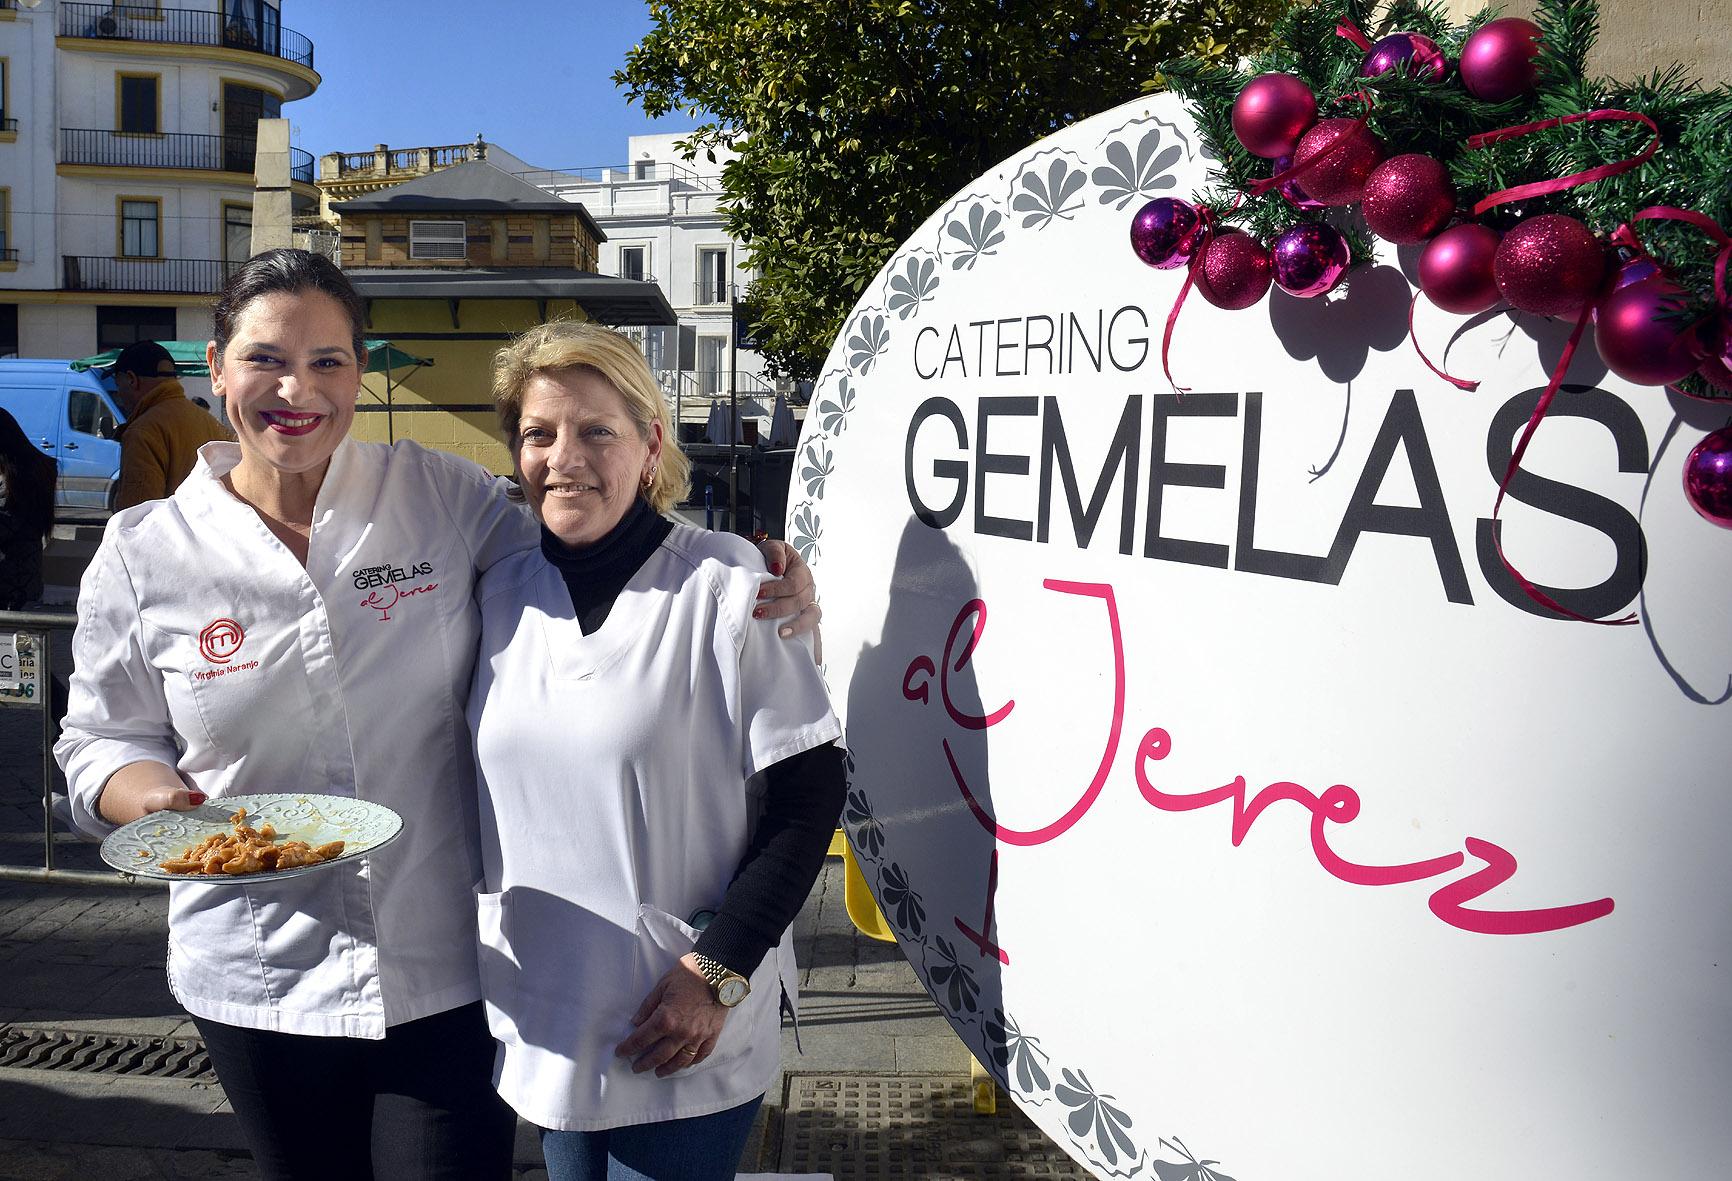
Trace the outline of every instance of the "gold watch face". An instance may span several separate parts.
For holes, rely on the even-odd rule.
[[[727,1007],[735,1006],[745,999],[749,992],[749,983],[737,975],[730,975],[717,985],[717,998],[720,1004]]]

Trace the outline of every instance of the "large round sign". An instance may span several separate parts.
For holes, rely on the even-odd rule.
[[[798,454],[788,531],[824,588],[829,681],[845,715],[853,768],[844,824],[901,947],[962,1039],[1044,1131],[1098,1175],[1178,1181],[1708,1176],[1732,1160],[1732,774],[1732,537],[1692,512],[1678,478],[1685,453],[1729,412],[1618,381],[1584,348],[1491,521],[1506,463],[1561,351],[1568,326],[1509,315],[1462,320],[1420,303],[1417,333],[1478,391],[1458,392],[1425,369],[1406,339],[1413,257],[1388,255],[1328,299],[1270,298],[1239,313],[1188,300],[1174,330],[1168,384],[1160,344],[1184,271],[1145,268],[1128,246],[1130,219],[1151,197],[1191,195],[1207,171],[1193,126],[1177,100],[1136,101],[1043,140],[961,191],[901,247],[847,321],[815,392]],[[1535,601],[1498,559],[1498,530],[1510,563],[1565,608],[1626,626],[1571,622]]]

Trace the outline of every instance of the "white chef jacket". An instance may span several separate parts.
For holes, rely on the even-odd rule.
[[[346,441],[335,451],[317,498],[306,568],[219,479],[240,460],[237,444],[207,443],[194,470],[172,497],[115,513],[81,585],[70,708],[56,754],[67,776],[75,824],[94,835],[113,830],[96,812],[97,797],[112,772],[139,759],[171,764],[213,798],[239,793],[300,791],[352,796],[385,804],[404,817],[403,834],[377,854],[310,875],[229,885],[172,885],[168,969],[172,992],[193,1015],[241,1026],[303,1034],[383,1038],[386,1027],[477,1000],[472,889],[477,876],[472,758],[464,716],[478,630],[472,591],[477,570],[537,543],[535,521],[480,466],[406,442],[387,446]]]
[[[643,998],[697,937],[687,920],[698,910],[717,910],[749,841],[748,779],[776,762],[839,737],[840,728],[806,643],[780,641],[773,622],[750,618],[764,571],[761,556],[743,539],[677,525],[622,590],[599,630],[584,636],[562,575],[537,552],[506,559],[481,582],[482,641],[469,708],[478,758],[484,887],[478,898],[483,994],[493,1034],[502,1044],[495,1077],[500,1093],[524,1118],[551,1130],[590,1130],[703,1115],[738,1105],[763,1093],[778,1071],[780,1053],[778,975],[795,994],[794,965],[788,936],[752,975],[749,998],[730,1012],[711,1058],[665,1079],[631,1072],[631,1062],[613,1054]]]

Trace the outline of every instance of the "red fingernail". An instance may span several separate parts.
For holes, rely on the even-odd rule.
[[[189,791],[188,796],[189,802],[195,805],[204,803],[208,798],[205,792],[197,791]]]
[[[766,617],[766,610],[762,607],[754,609],[753,616],[756,619],[762,619]]]
[[[783,574],[784,570],[783,566],[779,561],[771,564],[770,569],[773,574],[779,577]]]

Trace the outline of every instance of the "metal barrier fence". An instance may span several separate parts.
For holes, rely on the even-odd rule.
[[[0,866],[0,880],[35,882],[62,885],[118,886],[123,885],[161,886],[160,882],[117,872],[61,869],[54,866],[54,840],[53,787],[55,766],[52,751],[55,735],[53,700],[53,634],[74,629],[76,615],[58,612],[0,612],[0,633],[30,638],[34,688],[30,695],[41,710],[43,843],[42,866]],[[10,696],[9,702],[15,703],[19,698]]]

